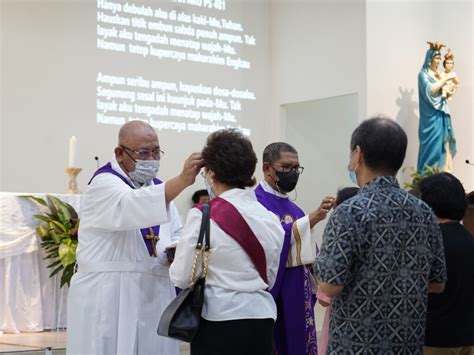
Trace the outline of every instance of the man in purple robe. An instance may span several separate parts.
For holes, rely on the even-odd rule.
[[[264,179],[257,187],[255,191],[258,201],[269,210],[278,216],[285,231],[285,238],[280,259],[280,266],[275,284],[271,291],[277,305],[277,320],[275,324],[275,347],[278,355],[317,355],[317,344],[314,312],[315,296],[315,284],[311,272],[311,265],[315,260],[317,249],[315,238],[312,228],[320,221],[324,219],[334,203],[334,197],[325,197],[318,208],[307,215],[294,203],[289,199],[287,193],[295,189],[298,179],[304,168],[300,165],[297,150],[287,143],[279,142],[270,144],[264,149],[263,158],[263,167]]]

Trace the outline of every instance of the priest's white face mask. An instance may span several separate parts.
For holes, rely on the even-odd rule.
[[[135,160],[135,170],[128,173],[131,180],[141,185],[147,185],[151,184],[152,179],[156,176],[159,170],[160,164],[160,160]]]
[[[135,151],[123,145],[121,147],[124,151],[127,156],[133,161],[135,165],[135,169],[132,171],[128,171],[128,175],[134,184],[135,182],[136,187],[147,186],[151,184],[152,180],[157,174],[159,170],[160,164],[160,159],[163,152],[158,147],[151,151],[144,149],[139,151]],[[139,159],[134,158],[129,151],[135,154]],[[154,158],[152,159],[145,159],[147,158]]]

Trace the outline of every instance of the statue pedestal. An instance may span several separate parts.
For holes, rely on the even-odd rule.
[[[78,174],[82,171],[82,168],[77,168],[69,167],[65,169],[65,171],[69,177],[68,190],[65,192],[68,194],[78,194],[81,192],[80,191],[77,187],[77,178]]]

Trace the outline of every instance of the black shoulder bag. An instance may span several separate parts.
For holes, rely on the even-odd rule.
[[[205,279],[207,275],[210,250],[210,206],[204,203],[202,207],[203,215],[198,240],[196,247],[192,268],[190,284],[189,288],[182,290],[178,295],[167,307],[163,313],[160,320],[157,332],[159,335],[174,338],[186,342],[191,342],[199,326],[204,299]],[[196,271],[199,260],[202,262],[202,274],[196,279]]]

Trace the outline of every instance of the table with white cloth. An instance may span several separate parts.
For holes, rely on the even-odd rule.
[[[66,318],[67,286],[60,288],[60,272],[52,278],[48,277],[52,270],[46,266],[51,263],[51,259],[43,260],[45,254],[40,245],[40,240],[36,233],[35,228],[41,223],[32,215],[39,214],[46,209],[31,200],[18,197],[22,195],[31,195],[45,199],[46,193],[16,193],[0,192],[0,333],[35,332],[66,327]],[[50,194],[72,205],[79,213],[81,195]]]

